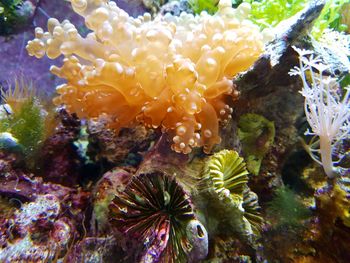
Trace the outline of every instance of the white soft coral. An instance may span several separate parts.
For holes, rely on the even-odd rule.
[[[311,140],[308,149],[310,154],[313,159],[323,166],[325,172],[329,177],[333,177],[335,173],[335,168],[340,160],[334,161],[334,151],[342,140],[350,137],[350,85],[345,90],[345,94],[340,94],[341,90],[335,78],[328,76],[324,76],[324,71],[329,68],[321,62],[321,60],[314,56],[312,51],[297,49],[299,48],[293,47],[299,55],[300,64],[299,67],[295,67],[290,71],[290,75],[300,75],[304,86],[300,92],[305,98],[304,107],[307,119],[312,131],[307,130],[305,134],[314,136]],[[307,79],[306,74],[310,77],[310,85]]]

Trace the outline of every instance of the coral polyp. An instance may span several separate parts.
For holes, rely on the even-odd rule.
[[[243,158],[239,157],[238,152],[228,150],[224,150],[215,154],[211,157],[207,164],[207,176],[212,182],[216,192],[219,193],[225,191],[229,193],[237,193],[241,195],[243,194],[244,187],[245,187],[248,181],[248,175]]]
[[[203,177],[203,195],[212,200],[206,204],[207,209],[214,212],[217,221],[221,221],[223,225],[227,224],[228,226],[223,235],[227,235],[231,230],[245,236],[259,233],[263,220],[259,212],[260,208],[257,195],[249,189],[247,185],[248,181],[248,173],[245,162],[236,151],[230,150],[223,150],[210,157],[207,162]],[[221,227],[212,231],[224,231]]]
[[[218,6],[218,12],[213,16],[203,13],[197,16],[183,13],[180,17],[170,15],[160,16],[151,21],[150,13],[133,19],[112,1],[72,0],[71,3],[74,11],[85,18],[85,24],[92,31],[85,38],[80,35],[74,25],[66,20],[60,23],[57,19],[48,19],[48,33],[36,27],[34,40],[28,42],[27,48],[29,55],[40,58],[46,55],[52,59],[64,54],[63,67],[52,66],[50,71],[68,82],[56,88],[59,96],[53,101],[58,105],[64,104],[70,112],[75,112],[81,117],[96,118],[103,115],[109,119],[110,126],[117,131],[138,121],[148,127],[159,128],[172,134],[172,149],[177,152],[188,153],[195,147],[203,146],[205,152],[209,153],[214,145],[220,143],[219,124],[227,122],[232,112],[232,102],[237,99],[238,93],[231,79],[240,72],[247,70],[263,51],[263,38],[258,28],[246,19],[249,10],[243,8],[233,9],[230,1],[221,1]]]
[[[139,240],[148,247],[141,257],[141,262],[186,262],[186,255],[190,253],[192,249],[197,244],[191,244],[189,240],[193,240],[193,233],[187,237],[186,230],[195,218],[192,206],[189,201],[189,197],[175,179],[160,172],[154,172],[154,173],[135,175],[123,193],[116,196],[110,206],[111,214],[110,213],[111,223],[123,233]],[[152,258],[154,261],[142,261],[148,259]],[[205,229],[203,227],[202,232],[204,236]],[[189,227],[190,231],[193,228]]]

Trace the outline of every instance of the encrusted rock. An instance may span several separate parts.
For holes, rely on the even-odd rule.
[[[123,192],[126,186],[129,182],[133,174],[121,168],[117,168],[104,174],[100,180],[96,184],[93,196],[93,209],[92,226],[94,234],[99,234],[108,233],[110,230],[108,219],[109,210],[108,207],[111,201],[112,201],[116,194]]]
[[[37,196],[36,200],[25,204],[15,213],[13,218],[8,218],[4,223],[0,229],[1,235],[3,237],[0,252],[0,262],[43,262],[54,258],[55,254],[65,250],[69,243],[77,236],[76,229],[73,222],[66,218],[62,217],[63,213],[60,201],[56,196],[49,194]]]
[[[143,126],[140,125],[132,128],[124,128],[117,134],[112,130],[106,128],[104,123],[100,121],[90,121],[88,125],[89,140],[88,155],[95,161],[107,162],[107,163],[116,165],[126,163],[134,165],[138,164],[141,159],[140,153],[145,152],[150,147],[157,136],[155,132],[151,129],[147,129]]]
[[[45,181],[57,183],[68,186],[71,186],[78,183],[79,177],[79,168],[82,164],[82,161],[77,150],[77,148],[73,143],[79,138],[80,128],[80,121],[75,114],[70,115],[65,110],[61,109],[59,112],[58,117],[60,121],[60,125],[52,136],[46,139],[40,152],[40,166],[41,170],[40,172]]]

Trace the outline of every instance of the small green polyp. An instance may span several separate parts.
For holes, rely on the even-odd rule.
[[[238,136],[242,145],[243,151],[244,156],[247,163],[247,168],[249,172],[255,175],[259,174],[261,163],[268,150],[274,141],[275,133],[275,128],[274,123],[268,120],[264,117],[260,115],[256,114],[249,113],[241,116],[239,120],[238,127]]]

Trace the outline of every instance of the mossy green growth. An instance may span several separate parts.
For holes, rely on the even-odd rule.
[[[276,228],[283,227],[287,227],[295,229],[301,227],[303,221],[311,216],[310,210],[302,203],[298,197],[292,190],[287,187],[279,187],[275,192],[274,198],[268,203],[268,207],[267,212],[270,216],[276,220]]]
[[[264,117],[260,115],[256,114],[249,113],[241,116],[239,120],[238,127],[238,136],[242,145],[243,149],[243,154],[247,163],[247,170],[254,175],[258,175],[260,170],[261,163],[264,157],[272,144],[273,144],[275,135],[275,128],[274,123],[268,120]]]
[[[22,149],[26,160],[31,161],[27,163],[30,167],[30,163],[33,159],[44,137],[45,127],[45,116],[43,108],[35,94],[35,90],[32,83],[28,82],[23,79],[17,80],[16,78],[14,87],[10,87],[7,91],[1,88],[0,91],[1,96],[4,103],[6,103],[2,106],[7,108],[7,113],[0,118],[0,132],[11,134],[16,140]]]
[[[210,14],[214,14],[218,9],[217,4],[218,6],[219,0],[189,0],[188,3],[189,3],[191,8],[195,14],[199,14],[203,11],[205,11],[209,13]]]
[[[30,156],[36,152],[39,146],[44,134],[44,122],[45,120],[40,106],[34,97],[32,97],[22,102],[21,107],[15,111],[11,115],[4,119],[0,120],[0,132],[9,132],[17,139],[19,144],[23,146],[25,155]]]

